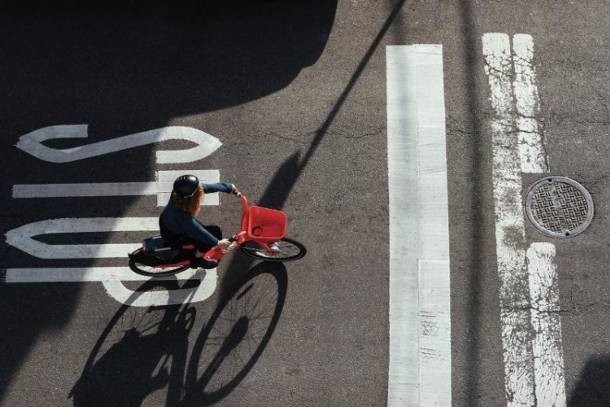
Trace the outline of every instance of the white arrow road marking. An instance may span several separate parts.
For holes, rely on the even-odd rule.
[[[156,151],[157,163],[161,164],[193,162],[207,157],[219,148],[222,143],[215,137],[195,128],[179,126],[172,126],[128,135],[112,139],[72,148],[64,149],[49,148],[41,143],[47,140],[67,138],[88,138],[87,125],[57,125],[42,128],[21,136],[16,147],[42,160],[55,163],[66,163],[111,153],[127,149],[170,140],[186,140],[196,144],[198,146],[184,150]]]
[[[157,206],[165,206],[169,199],[175,178],[183,174],[194,174],[203,182],[219,182],[219,170],[181,170],[179,171],[157,171],[157,177],[158,181],[152,182],[97,183],[44,184],[18,184],[13,186],[13,198],[19,199],[28,198],[84,197],[113,196],[157,195]],[[203,200],[202,205],[210,206],[219,204],[219,194],[209,194]]]
[[[451,364],[450,281],[447,177],[444,96],[443,83],[442,45],[414,45],[409,46],[390,46],[386,47],[387,69],[387,113],[390,250],[389,310],[390,330],[388,392],[388,406],[451,406]]]
[[[158,217],[101,218],[62,218],[45,220],[24,225],[6,232],[6,239],[7,243],[33,256],[44,259],[71,259],[94,258],[122,258],[139,247],[141,243],[115,244],[83,244],[51,245],[36,240],[31,237],[48,234],[110,232],[115,231],[159,231]]]
[[[491,102],[495,115],[491,122],[493,154],[493,179],[497,266],[500,283],[499,299],[507,406],[511,407],[536,406],[565,406],[565,399],[560,321],[558,315],[549,312],[560,307],[554,259],[555,253],[554,246],[535,242],[526,253],[525,223],[522,202],[522,172],[540,173],[548,170],[547,158],[542,142],[540,127],[535,117],[539,109],[538,93],[533,66],[533,40],[530,35],[520,34],[514,35],[512,56],[509,35],[500,33],[488,33],[483,36],[482,42],[491,94]],[[514,64],[515,78],[512,82]]]

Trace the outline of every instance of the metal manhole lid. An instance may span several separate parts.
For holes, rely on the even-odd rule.
[[[546,235],[553,237],[566,238],[573,237],[583,232],[590,224],[593,218],[594,210],[593,202],[590,194],[581,184],[567,177],[555,176],[548,176],[537,181],[529,188],[526,200],[526,211],[529,219],[536,228]]]

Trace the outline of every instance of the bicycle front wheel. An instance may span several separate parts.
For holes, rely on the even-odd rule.
[[[156,259],[154,259],[142,249],[139,249],[129,255],[129,266],[131,270],[138,274],[150,277],[157,277],[173,275],[189,268],[192,262],[188,261],[184,261],[173,264],[163,264]]]
[[[305,256],[306,252],[306,248],[301,243],[289,238],[284,238],[276,243],[280,250],[276,253],[272,254],[268,252],[261,246],[255,242],[247,242],[240,246],[240,250],[245,254],[251,257],[257,258],[269,261],[291,261],[299,259]]]

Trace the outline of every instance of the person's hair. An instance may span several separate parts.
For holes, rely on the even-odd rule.
[[[172,194],[173,203],[176,207],[189,213],[193,216],[197,214],[200,209],[201,203],[204,197],[204,192],[200,185],[198,186],[196,191],[193,196],[188,198],[184,198],[175,193]]]

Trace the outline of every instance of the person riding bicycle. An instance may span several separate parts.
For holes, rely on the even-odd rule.
[[[170,246],[178,248],[186,244],[192,244],[197,248],[196,260],[192,265],[207,268],[213,268],[217,266],[217,261],[203,258],[203,254],[212,247],[217,246],[224,250],[229,250],[231,243],[228,239],[222,239],[218,227],[211,231],[197,220],[195,216],[199,213],[201,204],[206,193],[215,193],[220,192],[231,193],[240,197],[241,195],[234,184],[225,182],[202,184],[195,175],[182,175],[174,181],[172,194],[168,203],[159,218],[160,231],[163,238]]]

